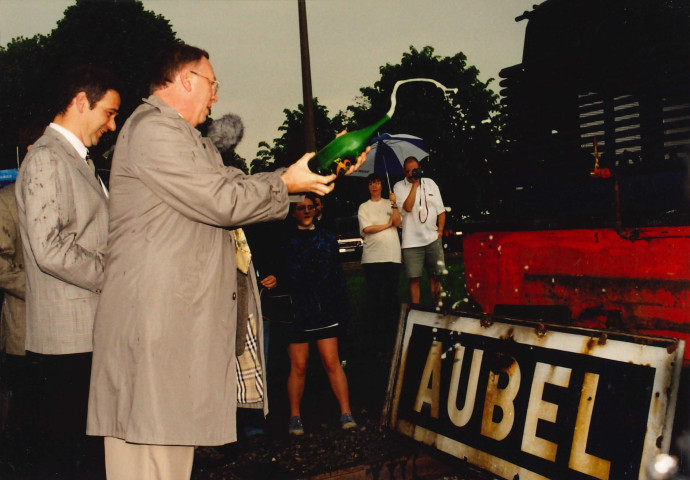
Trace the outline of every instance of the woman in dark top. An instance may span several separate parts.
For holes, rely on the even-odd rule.
[[[291,206],[291,215],[296,225],[287,231],[282,251],[287,288],[292,296],[295,320],[290,330],[288,351],[291,366],[287,385],[291,414],[289,432],[293,435],[304,434],[300,413],[300,405],[304,389],[310,341],[315,341],[333,391],[339,403],[341,411],[340,421],[342,429],[351,429],[357,426],[351,414],[347,379],[342,368],[338,352],[338,332],[350,314],[344,275],[339,261],[337,240],[332,234],[314,225],[314,202],[308,195],[302,202]]]

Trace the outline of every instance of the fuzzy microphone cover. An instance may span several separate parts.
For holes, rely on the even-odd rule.
[[[207,135],[218,149],[220,153],[224,153],[234,148],[242,140],[244,128],[241,118],[235,114],[229,113],[213,121],[209,127]]]

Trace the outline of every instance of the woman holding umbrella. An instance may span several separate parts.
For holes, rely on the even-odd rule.
[[[376,334],[393,331],[399,307],[397,290],[401,258],[400,242],[397,229],[401,224],[401,217],[397,207],[395,195],[391,192],[389,201],[382,198],[382,178],[378,173],[372,173],[368,178],[368,187],[371,199],[359,206],[358,215],[360,232],[364,240],[362,257],[361,261],[367,286],[367,310],[370,314],[370,325]]]

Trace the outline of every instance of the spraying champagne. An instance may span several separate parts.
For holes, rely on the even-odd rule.
[[[414,78],[397,81],[391,95],[391,107],[385,116],[373,124],[362,129],[347,133],[333,140],[323,148],[317,152],[315,156],[309,160],[308,166],[313,172],[325,175],[333,173],[339,176],[345,173],[351,165],[351,160],[357,157],[366,147],[369,140],[379,127],[389,120],[393,115],[396,104],[396,96],[398,87],[404,83],[421,81],[433,83],[443,90],[447,98],[450,93],[457,93],[458,88],[448,88],[435,80],[426,78]]]

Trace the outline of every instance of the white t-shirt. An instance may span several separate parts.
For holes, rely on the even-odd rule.
[[[376,233],[364,234],[363,229],[372,225],[376,225],[387,224],[392,214],[392,210],[389,200],[382,199],[376,202],[369,200],[359,206],[358,214],[360,233],[364,239],[361,263],[379,263],[384,262],[401,263],[401,249],[397,229],[398,228],[392,227]]]
[[[395,184],[393,189],[396,196],[396,200],[402,217],[402,248],[426,246],[438,239],[437,219],[438,215],[445,211],[439,188],[434,181],[428,178],[422,178],[416,193],[415,203],[411,212],[406,212],[402,207],[412,188],[412,184],[405,178]]]

